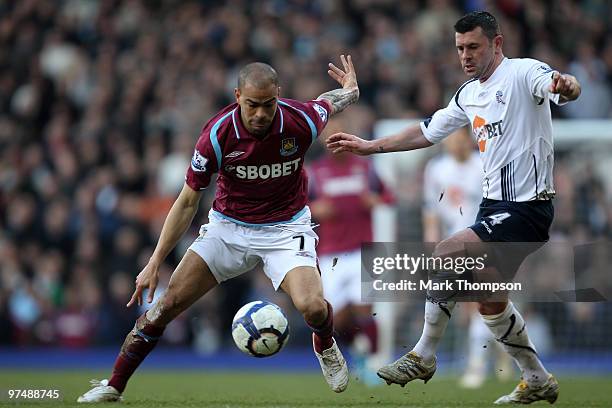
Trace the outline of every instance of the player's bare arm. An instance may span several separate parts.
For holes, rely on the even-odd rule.
[[[398,133],[387,137],[371,141],[362,139],[354,135],[341,132],[331,135],[327,141],[327,148],[334,153],[349,152],[360,155],[369,155],[377,153],[382,153],[413,150],[428,147],[432,145],[424,136],[419,124],[410,126]]]
[[[197,211],[201,192],[195,191],[186,184],[184,184],[183,188],[170,210],[162,228],[161,234],[153,254],[147,264],[139,274],[136,279],[136,288],[127,306],[128,307],[135,303],[142,305],[142,292],[145,288],[149,288],[147,299],[148,303],[152,302],[158,281],[159,267],[164,260],[190,225]]]
[[[581,88],[580,84],[577,79],[573,76],[568,74],[561,74],[558,72],[554,72],[552,78],[552,82],[550,86],[550,92],[560,94],[560,102],[567,102],[575,100],[578,98],[581,92]]]
[[[341,112],[347,107],[357,101],[359,97],[359,90],[357,82],[356,75],[351,56],[347,56],[341,55],[341,60],[344,70],[341,69],[332,63],[329,63],[329,67],[328,74],[342,86],[342,88],[337,89],[326,92],[320,95],[317,99],[324,99],[330,102],[332,109],[331,115]]]

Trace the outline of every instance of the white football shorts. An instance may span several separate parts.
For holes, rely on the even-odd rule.
[[[266,225],[247,224],[236,220],[232,220],[222,214],[211,209],[209,213],[209,223],[201,226],[199,235],[189,248],[196,253],[206,262],[215,278],[219,283],[238,276],[253,269],[261,264],[266,275],[272,282],[276,291],[287,273],[297,267],[304,266],[317,267],[317,258],[315,249],[318,242],[318,235],[312,230],[310,209],[306,207],[292,220],[282,224]]]
[[[360,249],[347,252],[342,252],[326,255],[320,257],[320,265],[323,288],[325,297],[332,305],[334,309],[338,311],[350,304],[364,304],[361,300],[361,253]],[[337,259],[334,266],[334,258],[338,258]]]

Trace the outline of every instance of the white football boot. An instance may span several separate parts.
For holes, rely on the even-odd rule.
[[[409,382],[418,379],[422,379],[426,384],[432,377],[436,370],[436,360],[435,357],[431,365],[427,365],[423,362],[422,358],[413,351],[411,351],[394,362],[385,366],[384,366],[377,371],[377,375],[384,380],[390,385],[394,383],[401,385],[403,387]]]
[[[105,379],[100,381],[96,380],[91,380],[90,383],[92,388],[84,394],[77,398],[77,403],[87,403],[110,402],[119,402],[123,400],[121,394],[118,390],[113,387],[108,385],[108,381],[109,380]]]
[[[538,387],[530,387],[525,380],[521,380],[515,389],[510,394],[502,396],[493,403],[499,405],[508,404],[530,404],[536,401],[545,400],[552,404],[557,400],[559,393],[559,385],[554,376],[550,375],[546,382],[542,385]]]
[[[349,373],[347,364],[334,339],[333,344],[330,348],[323,350],[322,354],[317,353],[316,348],[314,351],[316,356],[319,361],[322,371],[326,381],[333,391],[339,393],[344,391],[347,387],[349,380]],[[313,335],[313,350],[314,348],[314,333]]]

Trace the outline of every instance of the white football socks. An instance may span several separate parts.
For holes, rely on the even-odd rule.
[[[437,346],[445,331],[455,305],[453,301],[437,303],[426,301],[425,305],[424,324],[422,335],[413,349],[423,360],[427,364],[432,363],[435,356]]]
[[[531,386],[539,386],[545,383],[550,375],[543,366],[536,353],[535,348],[528,336],[524,320],[511,302],[509,302],[506,308],[502,313],[495,315],[483,315],[483,320],[498,341],[502,344],[504,348],[516,361],[521,370],[523,379]]]

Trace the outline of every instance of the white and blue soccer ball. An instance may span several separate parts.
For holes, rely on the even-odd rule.
[[[286,318],[280,307],[272,303],[264,301],[255,301],[247,304],[240,308],[234,317],[232,325],[232,336],[237,347],[243,352],[255,357],[267,357],[275,354],[279,352],[287,341],[289,336],[289,326]]]

